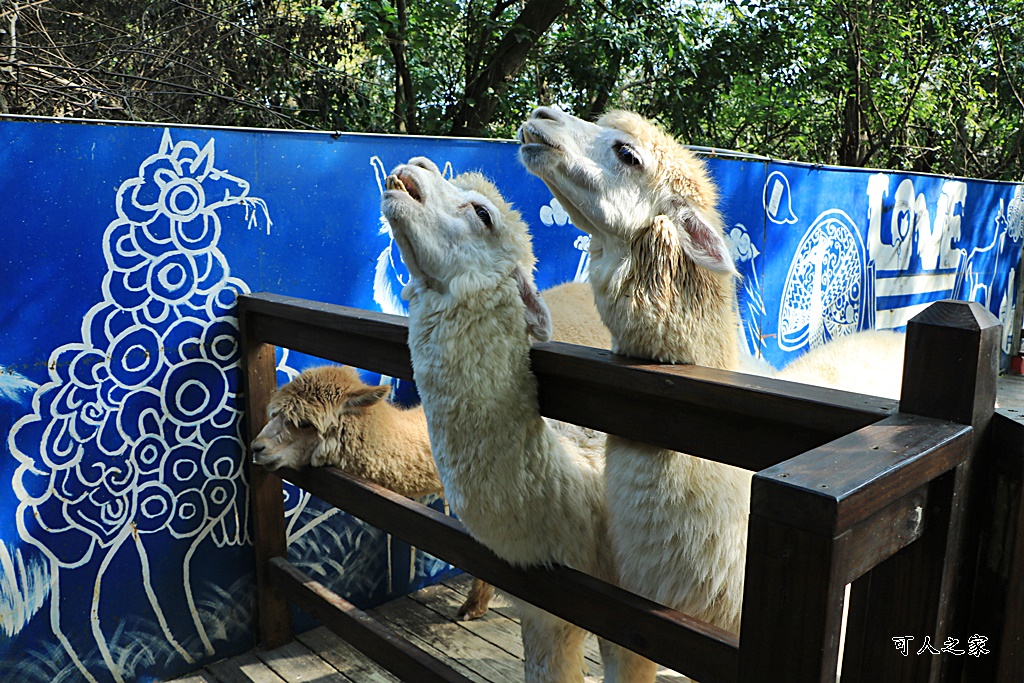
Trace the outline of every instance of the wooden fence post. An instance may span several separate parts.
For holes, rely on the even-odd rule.
[[[243,356],[241,378],[245,401],[246,449],[245,453],[249,479],[257,595],[257,643],[268,650],[291,641],[293,637],[289,606],[284,596],[272,586],[268,563],[273,557],[287,557],[287,545],[284,515],[283,484],[280,477],[252,463],[248,447],[266,423],[266,411],[270,396],[276,388],[276,350],[274,346],[258,342],[253,335],[252,320],[246,310],[245,297],[239,297],[238,315]]]
[[[965,658],[963,681],[990,681],[994,683],[1020,683],[1024,678],[1024,496],[1024,423],[1005,414],[997,414],[993,419],[990,457],[986,457],[984,471],[978,473],[984,485],[979,501],[982,514],[980,528],[982,535],[970,624],[972,634],[976,632],[988,638],[988,655]]]
[[[929,486],[925,517],[926,527],[921,538],[853,583],[842,683],[922,682],[958,679],[968,641],[973,634],[965,632],[974,576],[978,536],[977,519],[970,501],[974,486],[975,459],[984,448],[994,408],[999,354],[1000,324],[982,305],[973,302],[943,301],[934,303],[908,323],[900,412],[947,420],[974,428],[972,452],[963,464]],[[896,638],[905,638],[902,650]]]

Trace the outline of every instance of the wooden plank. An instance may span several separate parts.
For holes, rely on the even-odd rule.
[[[242,655],[208,665],[207,670],[214,674],[220,683],[286,683],[283,679],[261,661],[254,652],[249,652]]]
[[[1013,413],[1001,408],[992,420],[992,443],[993,467],[990,474],[989,495],[985,496],[982,527],[988,530],[982,541],[974,601],[968,635],[978,634],[989,638],[986,647],[990,654],[965,660],[965,680],[991,681],[1020,683],[1024,678],[1024,494],[1024,426]],[[1002,392],[999,401],[1003,404]]]
[[[516,596],[676,670],[706,683],[735,680],[738,642],[733,634],[692,618],[577,571],[565,567],[518,569],[501,560],[471,537],[458,521],[376,485],[351,477],[331,466],[312,471],[278,470],[283,477],[328,502],[393,535],[415,544],[418,548],[458,566]]]
[[[970,501],[984,500],[986,476],[975,476],[975,466],[982,463],[993,415],[1001,333],[998,321],[981,304],[951,301],[935,302],[908,323],[900,412],[970,425],[975,433],[964,461],[929,486],[926,530],[922,538],[871,571],[852,585],[850,632],[846,650],[850,666],[844,665],[844,681],[861,681],[874,683],[959,680],[964,658],[945,653],[936,656],[904,657],[894,646],[878,642],[879,633],[888,638],[907,636],[922,644],[925,637],[940,645],[969,627],[967,622],[977,567],[977,539],[986,534]]]
[[[402,317],[265,293],[239,296],[239,310],[254,316],[253,341],[286,347],[308,354],[408,380],[413,379],[407,342],[407,320]]]
[[[374,616],[384,620],[394,628],[415,636],[417,642],[429,647],[432,652],[440,652],[463,665],[475,675],[465,674],[471,679],[481,681],[519,681],[524,679],[524,663],[521,659],[464,629],[458,624],[453,623],[406,596],[389,602],[372,610]]]
[[[945,634],[936,630],[940,605],[939,596],[942,586],[942,569],[947,546],[951,503],[955,491],[963,487],[964,474],[958,467],[929,485],[929,504],[926,516],[925,532],[919,540],[879,565],[851,585],[850,612],[844,656],[843,681],[889,681],[905,683],[930,681],[938,672],[939,656],[914,654],[922,647],[926,635],[938,650],[945,639]],[[901,653],[892,638],[910,636],[913,649],[907,657]]]
[[[337,671],[304,645],[296,641],[292,641],[283,646],[270,650],[259,650],[255,651],[256,656],[288,683],[305,683],[309,682],[324,683],[353,683],[349,679]]]
[[[287,545],[282,482],[278,476],[255,464],[247,457],[254,543],[255,568],[257,595],[257,641],[265,647],[272,648],[288,642],[293,635],[289,608],[283,597],[274,591],[267,578],[267,563],[270,558],[287,556]],[[259,342],[253,336],[253,320],[239,303],[239,321],[242,344],[242,389],[245,399],[245,431],[248,446],[266,424],[266,410],[270,397],[276,388],[276,348]]]
[[[524,656],[519,623],[494,610],[490,610],[484,616],[474,620],[462,621],[457,619],[456,612],[463,599],[462,595],[443,584],[434,585],[409,594],[411,599],[440,616],[462,627],[470,633],[491,643],[521,660]],[[514,606],[507,610],[514,612]]]
[[[896,411],[896,401],[699,366],[657,364],[613,354],[608,351],[555,342],[535,344],[531,354],[531,367],[538,379],[541,414],[662,447],[758,471],[876,421]],[[744,429],[732,428],[741,423]]]
[[[172,683],[218,683],[218,679],[211,673],[204,670],[200,670],[184,677],[174,679]]]
[[[825,535],[836,535],[863,521],[943,473],[962,463],[968,454],[970,427],[941,420],[902,414],[891,416],[832,442],[756,474],[752,483],[751,512],[783,523]]]
[[[518,612],[515,606],[500,593],[496,593],[487,614],[499,615],[501,619],[492,619],[495,638],[503,638],[501,642],[494,640],[495,644],[521,655],[521,630]],[[601,657],[596,636],[589,633],[584,642],[584,655],[588,662],[589,671],[601,667]],[[468,595],[471,579],[465,574],[445,581],[441,584],[452,590],[452,594],[459,602]],[[505,638],[520,642],[517,650],[513,650],[506,646]],[[418,599],[418,593],[413,593],[411,597]],[[489,638],[489,634],[481,633],[482,637]],[[490,619],[486,614],[483,619]]]
[[[328,629],[321,626],[296,636],[296,639],[348,678],[357,683],[398,683],[399,679],[375,663]]]
[[[473,632],[515,655],[522,656],[521,633],[515,607],[503,602],[492,602],[492,606],[482,620],[489,621],[489,628]],[[429,595],[429,588],[410,594],[411,598],[432,607],[443,615],[454,615],[458,606],[468,594],[471,578],[464,574],[444,581],[440,585],[449,590],[435,595]],[[584,641],[584,654],[587,666],[587,675],[599,681],[603,670],[597,638],[589,632]],[[685,683],[689,679],[662,666],[655,679],[656,683]],[[468,622],[463,622],[468,628],[481,620],[473,620]]]
[[[533,346],[531,364],[540,384],[540,407],[543,414],[603,431],[757,471],[895,412],[895,401],[695,366],[664,366],[613,355],[606,351],[553,342]],[[338,362],[411,380],[412,376],[405,318],[267,294],[240,296],[240,309],[252,317],[252,342],[276,344]],[[739,431],[732,426],[743,423],[745,428]]]
[[[354,606],[309,577],[282,558],[275,558],[270,561],[272,583],[294,603],[336,633],[371,659],[401,678],[426,683],[469,683],[464,677],[410,644]]]
[[[835,539],[752,513],[750,517],[741,630],[738,680],[763,682],[820,683],[834,680],[838,664],[839,642],[845,584],[841,577],[848,558],[843,555],[845,547],[835,543]],[[766,488],[781,488],[779,484],[772,482]]]

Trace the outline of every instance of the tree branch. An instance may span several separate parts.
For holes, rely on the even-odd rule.
[[[467,80],[465,96],[457,111],[452,115],[453,125],[448,134],[454,136],[471,136],[480,135],[484,127],[490,120],[511,79],[523,65],[529,53],[558,16],[563,14],[570,0],[528,0],[512,25],[499,42],[493,53],[487,66]]]

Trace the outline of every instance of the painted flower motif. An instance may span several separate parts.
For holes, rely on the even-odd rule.
[[[744,262],[749,261],[757,257],[761,253],[752,242],[748,233],[743,225],[738,225],[729,232],[729,244],[734,262]]]
[[[1024,235],[1024,186],[1018,185],[1014,188],[1014,193],[1008,204],[1007,211],[1007,218],[1008,232],[1013,241],[1019,241]]]
[[[541,207],[540,212],[540,218],[543,224],[550,227],[556,225],[563,226],[570,222],[569,216],[557,199],[553,198],[549,203]]]

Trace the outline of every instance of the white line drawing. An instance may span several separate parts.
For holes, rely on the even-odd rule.
[[[571,222],[569,216],[562,206],[557,198],[552,198],[550,202],[542,206],[539,211],[539,216],[542,223],[546,226],[551,227],[555,225],[563,226]]]
[[[1019,241],[1024,235],[1024,185],[1019,184],[1015,186],[1012,198],[1007,202],[1006,215],[1007,231],[1011,238],[1014,242]],[[1002,198],[1000,201],[1000,211],[1002,211],[1003,203]]]
[[[4,400],[18,404],[23,404],[27,402],[39,385],[11,369],[0,365],[0,400]]]
[[[838,209],[831,209],[819,215],[798,244],[788,272],[780,306],[778,344],[783,351],[795,351],[819,346],[834,338],[857,330],[863,306],[864,274],[864,248],[857,226],[846,213]]]
[[[745,225],[738,223],[728,232],[727,236],[734,262],[741,271],[747,310],[741,312],[744,342],[750,354],[755,357],[761,357],[763,348],[767,347],[767,342],[762,333],[762,322],[766,314],[766,308],[763,300],[762,285],[757,268],[757,261],[761,253],[753,243]]]
[[[16,548],[13,553],[5,543],[0,542],[0,633],[8,637],[12,637],[21,631],[34,615],[42,609],[50,593],[50,577],[47,564],[32,555],[26,560],[20,548]]]
[[[999,271],[998,260],[1008,238],[1015,243],[1021,239],[1021,186],[1015,187],[1013,196],[1007,201],[1000,199],[990,239],[984,244],[968,249],[960,246],[968,188],[967,183],[959,180],[946,180],[942,182],[933,220],[924,193],[917,193],[912,178],[902,179],[893,196],[893,210],[887,225],[883,218],[883,198],[889,194],[889,174],[878,173],[871,176],[868,183],[868,254],[874,273],[876,327],[881,329],[898,328],[936,299],[949,298],[980,302],[992,311],[996,275]],[[1000,319],[1005,325],[1012,315],[1014,294],[1010,280],[1006,280],[1009,287],[999,304]],[[912,261],[915,255],[920,261],[919,265]]]
[[[31,413],[18,420],[8,436],[8,447],[19,463],[12,484],[19,503],[16,522],[21,539],[43,552],[51,575],[50,626],[77,671],[86,681],[125,681],[139,664],[161,653],[192,663],[200,651],[211,656],[215,649],[196,602],[190,562],[202,543],[224,547],[248,543],[246,497],[241,472],[240,412],[237,408],[238,332],[232,312],[236,295],[249,290],[244,282],[230,276],[227,260],[217,245],[222,231],[221,209],[243,206],[246,229],[272,226],[266,202],[250,195],[247,181],[215,167],[213,138],[202,147],[189,140],[174,142],[165,128],[158,150],[143,161],[136,176],[121,183],[116,196],[116,218],[106,227],[102,247],[108,269],[101,286],[102,299],[83,318],[80,341],[54,349],[49,360],[49,381],[34,393]],[[137,580],[148,604],[134,613],[141,615],[136,625],[104,620],[104,594],[121,589],[128,576]],[[190,628],[176,631],[168,617],[187,611]]]
[[[548,227],[572,225],[571,218],[557,198],[553,198],[546,204],[542,205],[539,211],[539,217],[542,224]],[[587,282],[589,278],[589,268],[590,256],[589,249],[591,241],[591,236],[585,233],[581,233],[575,239],[573,245],[581,253],[573,279],[574,282]]]
[[[779,224],[795,224],[798,219],[792,208],[792,193],[788,179],[781,171],[773,171],[767,177],[764,185],[762,201],[766,216],[773,222]]]
[[[591,236],[587,234],[580,234],[574,241],[574,247],[578,250],[582,252],[574,276],[573,282],[587,282],[589,279],[589,272],[590,254],[589,250],[591,241]]]

